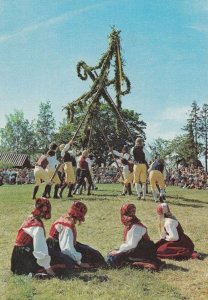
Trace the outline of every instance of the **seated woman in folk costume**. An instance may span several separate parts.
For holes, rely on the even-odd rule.
[[[42,219],[46,219],[46,220],[51,218],[51,206],[50,201],[46,198],[42,198],[35,199],[35,208],[32,212],[30,216],[25,220],[19,229],[16,238],[15,244],[12,255],[11,262],[11,271],[16,274],[27,274],[31,273],[34,274],[42,272],[50,275],[54,276],[55,274],[51,266],[51,258],[48,253],[48,250],[45,237],[45,229],[43,224]]]
[[[162,203],[157,205],[157,213],[160,218],[160,231],[161,229],[161,220],[164,219],[164,228],[161,234],[161,239],[156,243],[157,255],[158,258],[163,258],[180,260],[184,259],[195,258],[201,259],[201,255],[194,250],[194,245],[192,241],[184,232],[178,220],[172,214],[167,203]]]
[[[47,241],[48,246],[50,255],[52,255],[55,263],[62,263],[66,265],[67,269],[82,268],[98,267],[102,267],[106,266],[106,262],[100,252],[90,247],[90,246],[79,243],[76,239],[76,223],[78,222],[80,224],[85,221],[85,216],[87,212],[87,208],[85,204],[80,201],[75,201],[72,205],[68,212],[63,216],[58,219],[52,224]]]
[[[124,243],[120,246],[118,250],[113,250],[108,254],[108,258],[107,263],[112,267],[118,268],[124,266],[129,265],[134,267],[145,268],[153,270],[160,270],[165,264],[158,259],[157,260],[154,242],[150,240],[148,235],[146,226],[144,226],[136,216],[136,207],[134,204],[126,203],[121,208],[121,221],[124,225],[123,236]]]

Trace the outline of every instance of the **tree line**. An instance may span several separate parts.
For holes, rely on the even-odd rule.
[[[50,143],[55,142],[59,144],[68,142],[72,137],[81,123],[86,111],[85,108],[77,109],[72,123],[65,117],[57,127],[53,114],[50,101],[40,103],[37,119],[30,121],[25,118],[23,111],[17,110],[6,116],[6,123],[5,127],[0,129],[0,152],[8,152],[23,153],[28,155],[32,158],[40,153],[45,153]],[[105,162],[109,152],[109,146],[115,149],[121,149],[123,145],[133,146],[133,141],[139,136],[146,139],[145,132],[146,124],[141,118],[141,114],[137,113],[132,110],[124,109],[120,109],[123,118],[129,129],[130,135],[126,130],[124,125],[117,118],[114,113],[107,104],[101,103],[94,120],[86,120],[87,124],[81,127],[74,143],[77,149],[82,149],[87,148],[104,162]],[[206,172],[207,170],[208,142],[208,105],[204,104],[200,109],[195,100],[191,106],[186,123],[182,131],[183,133],[170,140],[158,138],[149,146],[153,155],[159,155],[160,157],[173,162],[194,163],[200,166],[199,157],[203,156]]]
[[[207,163],[208,153],[208,104],[204,104],[200,108],[196,101],[194,100],[188,113],[188,117],[186,121],[186,125],[182,128],[183,134],[177,135],[173,140],[167,140],[159,138],[154,141],[150,147],[156,156],[157,153],[163,158],[182,163],[187,164],[193,163],[197,166],[201,166],[199,158],[203,157],[204,161],[205,170],[207,173],[208,167]]]

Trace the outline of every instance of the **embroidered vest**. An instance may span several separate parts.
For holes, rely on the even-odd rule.
[[[33,238],[23,230],[23,228],[38,227],[42,227],[45,233],[45,231],[44,226],[41,220],[33,217],[28,217],[23,223],[19,229],[16,237],[15,246],[19,246],[19,247],[28,245],[33,243]]]
[[[55,226],[58,224],[60,224],[71,229],[73,234],[73,238],[74,246],[76,243],[76,238],[77,234],[75,225],[71,223],[71,221],[66,218],[62,216],[60,218],[55,221],[52,225],[49,233],[49,237],[54,239],[59,240],[59,233],[56,228]]]

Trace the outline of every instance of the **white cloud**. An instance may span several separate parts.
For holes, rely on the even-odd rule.
[[[207,33],[208,31],[208,24],[196,24],[188,27],[192,29],[193,29],[200,32]]]
[[[84,8],[79,9],[72,11],[67,12],[59,16],[51,18],[47,20],[37,23],[33,24],[21,29],[21,30],[11,33],[0,35],[0,43],[2,43],[6,42],[11,39],[20,37],[28,33],[33,32],[41,28],[46,27],[60,23],[70,19],[71,18],[75,16],[83,13],[90,10],[100,6],[102,4],[93,4],[95,5],[91,5]]]
[[[178,121],[182,121],[183,122],[187,119],[188,113],[190,109],[190,107],[188,106],[180,106],[178,107],[168,107],[162,112],[161,116],[162,120]]]
[[[147,138],[147,144],[150,143],[150,144],[156,139],[160,138],[164,139],[169,140],[173,139],[176,135],[180,134],[180,126],[179,129],[176,123],[175,126],[172,126],[168,123],[157,121],[149,121],[151,122],[147,122],[146,136]]]

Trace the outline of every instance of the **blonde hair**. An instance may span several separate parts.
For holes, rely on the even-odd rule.
[[[88,151],[87,150],[83,150],[82,155],[83,156],[87,157],[88,155]]]
[[[65,145],[66,144],[62,144],[60,145],[59,146],[59,150],[62,151],[64,149]]]

